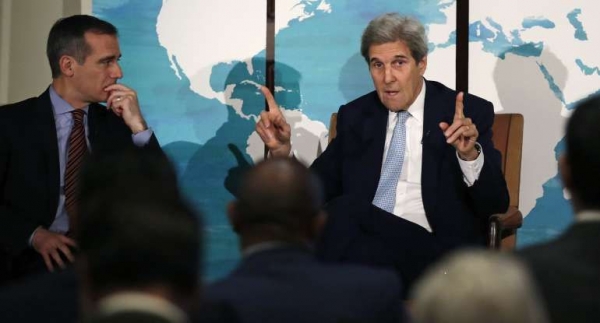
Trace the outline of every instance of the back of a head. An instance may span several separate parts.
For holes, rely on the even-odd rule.
[[[91,155],[86,160],[80,176],[79,203],[82,208],[95,207],[89,203],[105,203],[97,199],[117,198],[122,199],[144,198],[147,191],[160,193],[161,199],[171,199],[176,201],[181,198],[176,172],[168,158],[160,151],[133,149],[123,150],[108,154]],[[86,210],[81,210],[84,215]]]
[[[600,126],[600,95],[596,95],[578,104],[575,110],[572,114],[567,124],[566,131],[566,158],[569,168],[571,183],[570,189],[580,203],[581,208],[600,210]]]
[[[86,32],[90,32],[98,34],[117,35],[117,31],[116,27],[108,22],[92,16],[86,15],[74,15],[72,16],[59,19],[52,27],[48,36],[46,52],[50,65],[53,79],[59,77],[61,73],[59,64],[60,56],[67,55],[74,57],[79,64],[83,64],[91,49],[86,42],[84,36]]]
[[[241,235],[250,230],[265,230],[277,235],[279,240],[294,239],[299,237],[308,238],[314,220],[320,213],[322,202],[322,197],[320,183],[316,176],[300,162],[294,159],[284,158],[272,158],[259,163],[247,172],[242,180],[239,192],[236,210],[239,229]]]
[[[430,269],[418,283],[413,291],[411,310],[416,323],[478,323],[482,322],[495,323],[542,323],[547,322],[546,315],[536,289],[526,268],[510,255],[481,250],[474,251],[460,251],[447,257]]]
[[[155,199],[142,204],[132,201],[106,203],[89,212],[82,221],[79,239],[80,253],[84,262],[84,268],[91,293],[98,296],[121,290],[141,290],[154,287],[166,287],[175,295],[183,297],[195,295],[200,269],[201,243],[199,222],[193,211],[184,204],[164,203]]]
[[[93,293],[101,294],[121,289],[136,289],[158,284],[170,287],[177,293],[184,295],[195,292],[197,280],[200,270],[201,242],[199,217],[180,196],[174,171],[164,155],[140,150],[132,150],[117,154],[88,160],[82,174],[80,202],[80,222],[77,236],[89,283]]]

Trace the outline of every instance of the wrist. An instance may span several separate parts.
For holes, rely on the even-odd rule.
[[[477,159],[481,153],[482,149],[480,144],[476,142],[473,147],[472,149],[467,152],[464,152],[458,151],[458,155],[462,160],[467,161],[473,161]]]
[[[44,228],[42,226],[38,226],[32,233],[30,237],[29,243],[32,248],[35,249],[36,249],[36,237],[40,237],[39,236]]]
[[[270,150],[271,156],[274,157],[289,157],[289,156],[291,152],[291,145],[286,145],[277,149]]]
[[[136,122],[131,125],[130,124],[130,129],[134,135],[138,133],[142,132],[148,129],[147,125],[144,120],[142,120],[137,122]]]

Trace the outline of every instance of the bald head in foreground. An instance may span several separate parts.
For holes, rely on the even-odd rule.
[[[228,210],[230,222],[240,238],[242,261],[231,275],[209,286],[206,294],[209,299],[230,302],[243,322],[398,322],[403,317],[401,307],[401,286],[394,273],[353,265],[328,265],[319,263],[313,255],[312,246],[326,217],[320,208],[322,196],[321,185],[317,177],[301,163],[293,159],[273,158],[259,163],[245,174],[240,187],[238,200],[231,203]]]

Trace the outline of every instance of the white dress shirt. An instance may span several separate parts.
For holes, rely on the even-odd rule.
[[[422,155],[423,121],[426,86],[424,79],[421,91],[413,103],[408,109],[409,117],[406,122],[406,140],[404,160],[400,177],[397,185],[395,206],[393,212],[393,214],[411,222],[418,224],[430,232],[433,232],[425,214],[422,197],[421,189]],[[465,161],[461,159],[456,155],[462,170],[465,183],[470,187],[478,178],[484,162],[483,150],[475,161]],[[389,111],[389,115],[383,159],[385,160],[393,132],[398,116],[396,112]]]

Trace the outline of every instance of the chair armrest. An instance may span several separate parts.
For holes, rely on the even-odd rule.
[[[515,206],[510,206],[506,213],[500,214],[494,214],[490,217],[489,221],[488,234],[488,246],[493,249],[500,249],[502,239],[505,232],[514,233],[514,231],[522,226],[523,218],[522,214]]]

